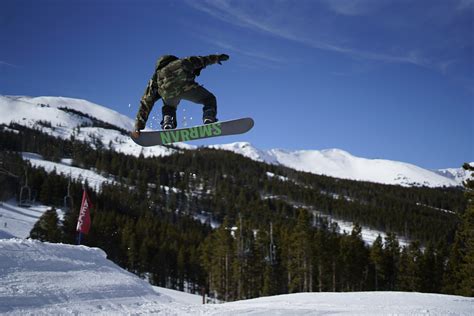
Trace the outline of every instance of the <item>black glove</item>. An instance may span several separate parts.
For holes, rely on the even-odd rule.
[[[140,135],[141,134],[140,130],[136,129],[134,130],[130,133],[130,134],[132,138],[137,139]]]
[[[218,56],[218,61],[217,61],[220,65],[222,61],[227,61],[229,59],[229,55],[225,54],[221,54],[219,55]]]
[[[204,68],[199,68],[194,70],[194,74],[195,76],[199,76],[201,72],[201,70]]]

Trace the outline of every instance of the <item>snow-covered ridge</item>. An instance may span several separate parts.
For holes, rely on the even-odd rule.
[[[73,128],[83,123],[88,123],[87,119],[67,114],[59,108],[65,108],[70,109],[90,115],[96,118],[125,130],[132,130],[134,121],[128,117],[108,108],[93,103],[86,100],[62,97],[50,97],[46,96],[42,97],[12,96],[0,96],[0,103],[2,107],[2,114],[0,123],[8,124],[12,121],[23,120],[27,120],[40,121],[38,120],[50,121],[52,125],[60,124]],[[8,107],[7,111],[4,111],[4,107]]]
[[[448,178],[452,179],[458,183],[462,184],[464,182],[471,178],[472,178],[471,172],[466,171],[462,168],[448,168],[444,169],[440,169],[435,171],[437,173]],[[474,162],[470,162],[469,165],[474,167]]]
[[[132,130],[134,121],[132,119],[106,107],[84,100],[60,97],[37,97],[11,96],[0,96],[0,124],[8,124],[15,122],[21,125],[38,128],[45,133],[68,140],[73,135],[76,139],[85,141],[93,145],[98,139],[106,149],[111,147],[118,152],[137,156],[142,154],[146,157],[171,155],[176,150],[160,146],[148,147],[142,147],[135,144],[129,137],[116,130],[97,127],[90,127],[92,123],[90,118],[65,111],[60,108],[68,108],[95,118],[124,130]],[[244,141],[236,143],[208,146],[212,148],[231,151],[257,161],[273,164],[278,164],[301,171],[347,179],[408,186],[427,186],[431,187],[450,186],[459,186],[470,175],[460,168],[445,169],[437,171],[428,170],[408,163],[379,159],[370,159],[354,156],[347,152],[339,149],[289,151],[280,149],[261,150]],[[193,149],[197,147],[181,143],[177,145],[184,149]],[[49,122],[51,126],[47,126],[43,122]],[[77,129],[78,126],[90,126]]]
[[[273,149],[265,151],[256,148],[248,143],[243,142],[221,145],[215,145],[211,148],[226,150],[237,153],[254,160],[274,164],[279,164],[297,170],[302,171],[339,178],[389,184],[408,186],[414,185],[435,187],[444,186],[458,186],[462,184],[459,180],[408,163],[379,159],[369,159],[354,156],[343,150],[338,149],[289,151],[280,149]]]
[[[147,157],[172,155],[176,150],[161,146],[149,147],[144,148],[134,143],[129,136],[117,130],[98,127],[93,127],[91,117],[117,127],[123,130],[132,130],[134,121],[130,118],[108,108],[84,100],[59,97],[38,97],[34,98],[19,96],[0,96],[0,124],[8,125],[12,122],[28,127],[39,129],[44,133],[64,139],[70,139],[72,135],[76,139],[89,143],[93,148],[98,140],[104,148],[112,147],[115,151],[126,154],[138,156],[142,154]],[[64,108],[70,109],[88,116],[79,115],[73,112],[62,110]],[[12,130],[4,127],[3,129]]]

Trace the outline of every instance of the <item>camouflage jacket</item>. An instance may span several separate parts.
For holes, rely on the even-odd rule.
[[[173,58],[167,58],[175,56],[164,55],[160,58],[157,63],[154,74],[150,80],[140,101],[140,107],[136,119],[135,128],[141,131],[145,126],[149,115],[155,102],[161,98],[165,100],[177,97],[184,92],[199,86],[195,81],[195,77],[200,74],[200,71],[207,66],[219,62],[219,55],[197,56],[193,56],[181,59]]]

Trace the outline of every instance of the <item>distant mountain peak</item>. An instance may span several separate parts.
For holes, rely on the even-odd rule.
[[[381,159],[369,159],[355,156],[344,150],[335,148],[319,150],[297,150],[293,151],[281,149],[262,150],[258,149],[249,143],[232,143],[230,144],[216,145],[210,146],[213,148],[231,151],[254,160],[265,162],[271,164],[279,164],[300,171],[302,171],[339,178],[388,184],[408,186],[428,186],[432,187],[447,186],[458,186],[462,184],[455,179],[447,177],[441,174],[407,163]]]

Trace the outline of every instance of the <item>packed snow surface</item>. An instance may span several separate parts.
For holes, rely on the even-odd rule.
[[[106,255],[101,249],[82,246],[44,243],[38,241],[15,239],[0,240],[0,313],[8,315],[96,314],[133,315],[149,314],[160,315],[474,315],[474,298],[433,294],[390,292],[318,293],[303,293],[275,296],[215,305],[200,305],[201,300],[198,296],[150,286],[147,282],[128,272],[106,259]]]
[[[223,304],[218,306],[212,306],[205,311],[210,315],[336,315],[471,315],[474,311],[474,299],[470,298],[432,294],[393,292],[354,292],[350,293],[304,293],[265,297],[256,299]]]
[[[122,269],[110,261],[106,259],[106,254],[101,249],[69,245],[44,243],[30,240],[10,239],[0,241],[0,313],[23,315],[82,314],[138,314],[142,313],[171,315],[184,313],[188,314],[188,306],[177,302],[169,296],[158,293],[145,281]]]

